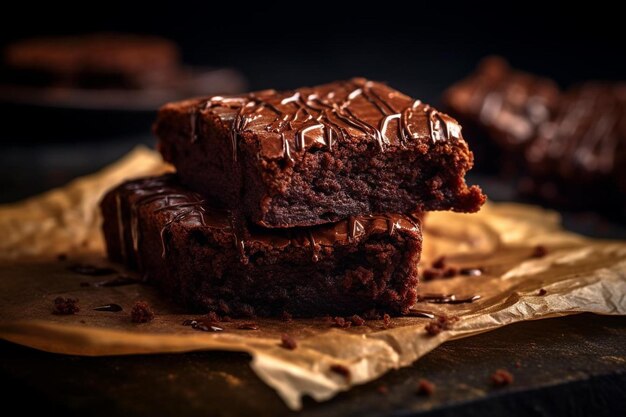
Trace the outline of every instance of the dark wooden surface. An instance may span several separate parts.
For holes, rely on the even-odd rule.
[[[329,402],[319,403],[307,398],[301,416],[445,416],[526,415],[549,416],[572,415],[623,415],[626,405],[626,317],[609,317],[584,314],[575,316],[516,324],[493,332],[444,344],[413,365],[387,374],[378,380],[341,394]],[[296,414],[287,409],[272,389],[262,383],[248,367],[249,357],[244,354],[218,352],[90,358],[49,354],[1,342],[0,376],[8,388],[3,394],[4,408],[50,414],[109,416],[115,415],[142,416],[176,415],[181,416],[279,416]],[[509,387],[493,388],[490,382],[491,372],[504,367],[513,373],[515,380]],[[427,378],[438,386],[432,398],[415,395],[419,378]],[[387,395],[379,392],[381,385],[388,389]]]

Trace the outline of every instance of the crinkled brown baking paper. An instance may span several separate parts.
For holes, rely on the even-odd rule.
[[[105,264],[97,203],[105,190],[124,179],[161,172],[168,169],[154,152],[142,148],[134,151],[120,162],[94,175],[77,180],[65,187],[17,204],[0,207],[0,289],[1,302],[0,337],[14,342],[51,352],[84,355],[107,355],[188,351],[205,349],[243,351],[253,355],[252,366],[258,376],[277,391],[290,408],[301,407],[301,397],[306,394],[323,401],[354,385],[373,380],[389,370],[408,365],[445,341],[477,334],[515,322],[585,312],[604,314],[626,314],[626,243],[592,240],[561,230],[556,213],[528,206],[513,204],[487,204],[479,214],[464,215],[445,212],[429,214],[425,226],[423,264],[442,254],[454,265],[486,268],[486,275],[432,281],[421,284],[421,293],[454,293],[458,295],[481,295],[480,300],[470,304],[449,305],[418,303],[415,308],[460,317],[452,330],[429,337],[424,329],[427,319],[413,317],[393,318],[391,328],[384,329],[382,321],[369,321],[366,326],[347,329],[333,328],[321,319],[295,320],[291,324],[280,320],[256,319],[260,330],[237,330],[237,322],[224,323],[225,332],[217,333],[200,332],[182,325],[183,320],[193,318],[165,301],[149,286],[140,284],[106,288],[94,284],[107,278],[79,275],[66,269],[77,260]],[[147,299],[157,312],[155,320],[146,324],[131,324],[128,312],[134,300]],[[58,295],[80,298],[80,312],[72,316],[51,315],[53,301]],[[299,343],[295,350],[281,349],[279,341],[281,333],[290,333]],[[109,303],[118,303],[125,309],[118,313],[93,311],[94,307]],[[330,370],[333,364],[343,364],[351,370],[350,380]],[[545,245],[549,252],[542,258],[530,257],[535,245]],[[67,253],[68,261],[57,260],[58,253]]]

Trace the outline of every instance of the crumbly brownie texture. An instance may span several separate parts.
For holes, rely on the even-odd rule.
[[[38,85],[57,85],[96,88],[118,87],[125,88],[141,88],[165,83],[175,74],[180,65],[180,55],[177,46],[168,40],[156,37],[107,33],[70,37],[29,39],[17,42],[8,46],[4,53],[5,69],[13,81]]]
[[[536,139],[526,151],[526,159],[531,180],[525,182],[525,191],[553,203],[567,205],[568,207],[605,206],[609,209],[615,208],[626,201],[625,185],[626,175],[626,83],[612,84],[588,83],[571,90],[564,96],[561,107],[553,121],[544,125]]]
[[[154,130],[159,139],[159,149],[166,160],[174,164],[182,182],[193,190],[222,202],[225,206],[241,210],[246,218],[259,225],[273,228],[315,225],[343,220],[352,215],[420,212],[428,210],[453,210],[461,212],[476,212],[486,199],[478,187],[467,187],[463,177],[473,164],[473,156],[461,134],[461,127],[454,119],[381,83],[356,78],[352,80],[282,92],[269,90],[238,96],[216,96],[167,104],[160,110]]]
[[[142,271],[147,280],[154,283],[167,294],[195,310],[211,310],[230,315],[247,316],[254,314],[280,316],[285,310],[296,316],[351,315],[374,309],[395,313],[405,313],[416,302],[417,268],[421,250],[420,219],[404,215],[356,216],[341,222],[303,229],[248,229],[227,212],[212,208],[203,201],[201,196],[178,185],[174,175],[125,182],[106,195],[101,204],[104,220],[103,229],[110,258]]]
[[[551,80],[512,69],[505,60],[499,57],[490,57],[483,60],[473,74],[449,88],[444,94],[443,101],[445,107],[466,126],[478,132],[471,132],[481,136],[486,136],[505,151],[516,151],[528,145],[535,137],[539,126],[550,119],[558,105],[560,94],[558,86]]]

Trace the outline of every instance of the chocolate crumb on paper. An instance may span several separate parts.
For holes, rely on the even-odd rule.
[[[497,369],[491,376],[491,381],[493,386],[497,387],[501,387],[509,385],[513,383],[514,379],[513,375],[505,369]]]
[[[426,379],[420,379],[417,385],[417,389],[416,391],[417,395],[424,396],[432,396],[434,393],[436,389],[436,385],[430,381]]]
[[[443,275],[443,270],[439,269],[431,268],[426,268],[422,273],[422,277],[424,281],[429,281],[441,278]]]
[[[532,258],[541,258],[547,255],[548,252],[547,249],[544,245],[538,245],[534,247],[532,252],[531,255]]]
[[[430,336],[435,336],[445,330],[450,330],[454,323],[458,321],[458,317],[440,316],[435,319],[431,320],[425,327],[426,332]]]
[[[287,334],[282,334],[281,337],[281,342],[280,346],[288,350],[294,350],[296,349],[298,345],[295,339],[289,335]]]
[[[346,318],[341,317],[337,316],[339,317],[334,317],[333,322],[333,327],[343,328],[347,328],[351,327],[352,323],[351,321],[344,319]]]
[[[538,296],[543,296],[547,294],[547,290],[543,289],[545,288],[540,288],[542,289],[539,289],[538,294],[537,292]]]
[[[363,318],[358,315],[354,314],[350,319],[351,324],[356,327],[363,326],[367,323],[366,322]]]
[[[78,305],[78,299],[71,298],[57,297],[54,301],[54,307],[53,314],[60,315],[72,315],[77,313],[81,310]]]
[[[146,323],[152,321],[154,318],[154,314],[151,308],[147,302],[143,301],[136,301],[131,310],[131,321],[134,323]]]
[[[445,256],[441,256],[438,258],[433,262],[432,263],[432,268],[439,269],[444,269],[446,266],[446,258]]]

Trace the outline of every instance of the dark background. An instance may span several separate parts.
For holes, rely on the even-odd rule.
[[[589,2],[578,8],[571,4],[551,5],[546,2],[426,2],[382,1],[372,8],[356,3],[350,6],[338,1],[275,2],[261,1],[251,8],[235,1],[178,1],[146,3],[107,1],[79,3],[65,9],[62,2],[46,2],[38,6],[29,2],[14,3],[2,13],[3,31],[13,28],[2,36],[2,42],[39,35],[80,33],[105,30],[159,34],[180,42],[187,63],[237,67],[249,78],[251,88],[289,88],[359,75],[388,82],[399,89],[434,103],[445,87],[470,72],[481,57],[491,54],[502,54],[517,67],[552,77],[564,86],[586,79],[623,79],[626,72],[623,19],[619,12],[600,2]]]

